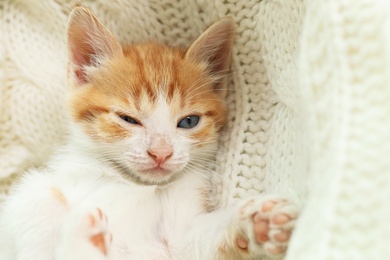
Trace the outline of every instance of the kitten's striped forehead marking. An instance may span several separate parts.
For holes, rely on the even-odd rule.
[[[157,99],[152,112],[148,118],[146,119],[145,126],[152,132],[156,134],[160,134],[167,133],[172,129],[172,124],[173,120],[170,107],[167,103],[165,98],[164,97],[161,92],[157,95]]]

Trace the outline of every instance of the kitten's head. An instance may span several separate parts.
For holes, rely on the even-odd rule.
[[[216,23],[205,32],[186,50],[166,46],[154,43],[133,45],[122,47],[114,37],[87,8],[76,7],[70,17],[68,27],[69,64],[70,100],[70,111],[75,124],[88,139],[88,145],[94,155],[120,168],[123,173],[129,177],[145,184],[157,184],[169,182],[187,169],[204,167],[206,162],[211,159],[219,133],[226,121],[226,107],[224,102],[225,78],[231,54],[233,34],[233,24],[231,19],[226,18]]]

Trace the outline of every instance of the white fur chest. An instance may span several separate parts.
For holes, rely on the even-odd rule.
[[[204,208],[203,204],[205,200],[202,196],[202,187],[205,188],[205,179],[197,176],[188,175],[165,187],[129,185],[123,184],[120,185],[107,183],[90,196],[87,203],[93,205],[98,205],[107,216],[109,228],[113,238],[113,242],[111,252],[113,259],[129,259],[129,257],[136,259],[165,259],[171,259],[176,247],[180,243],[196,217],[204,212]]]

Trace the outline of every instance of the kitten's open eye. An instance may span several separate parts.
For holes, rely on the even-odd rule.
[[[188,116],[180,120],[177,126],[177,127],[182,128],[189,129],[195,127],[199,122],[199,116],[191,115],[193,116]]]
[[[119,115],[120,118],[125,121],[131,124],[135,124],[138,125],[141,123],[139,123],[134,119],[129,116],[125,115]]]

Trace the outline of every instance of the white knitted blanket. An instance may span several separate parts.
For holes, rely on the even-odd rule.
[[[177,0],[86,0],[80,2],[93,10],[123,43],[153,40],[174,45],[187,45],[209,25],[220,17],[230,15],[235,18],[237,31],[233,56],[233,73],[229,87],[230,121],[218,155],[218,171],[225,176],[224,187],[220,194],[223,204],[258,193],[282,193],[301,204],[303,211],[286,258],[299,260],[346,259],[390,259],[390,158],[390,2],[386,0],[204,0],[181,1]],[[56,0],[0,0],[0,194],[5,195],[12,181],[17,175],[30,167],[42,165],[65,136],[62,104],[66,89],[66,62],[65,29],[68,14],[74,1]]]

